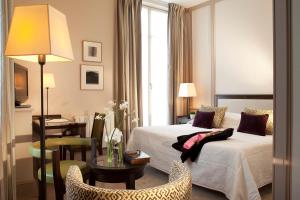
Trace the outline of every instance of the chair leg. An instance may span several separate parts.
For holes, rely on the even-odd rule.
[[[81,146],[81,155],[82,161],[86,161],[86,147],[85,146]]]
[[[65,191],[65,185],[63,180],[61,176],[60,167],[60,157],[61,155],[59,151],[57,150],[56,150],[52,152],[52,166],[53,172],[54,184],[56,200],[63,200],[63,198]]]
[[[41,195],[42,187],[41,189],[42,186],[41,181],[38,180],[38,196],[39,200],[43,200],[42,197],[42,193]]]
[[[66,156],[67,150],[66,148],[61,149],[63,150],[62,155],[62,159],[65,160],[66,160]]]
[[[87,175],[83,175],[83,182],[86,183],[87,183],[87,181],[89,178],[89,174],[85,174]]]
[[[63,146],[59,146],[60,154],[60,160],[63,160],[63,148],[64,150]]]
[[[59,187],[55,187],[55,192],[56,200],[61,200],[65,199],[63,198],[64,196],[64,191],[62,187],[58,188]]]
[[[75,155],[73,154],[75,154],[73,150],[70,150],[70,160],[74,160]]]

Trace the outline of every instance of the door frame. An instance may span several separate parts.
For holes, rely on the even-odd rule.
[[[291,170],[292,156],[291,158],[292,140],[292,96],[292,45],[291,8],[291,0],[273,0],[274,39],[274,112],[274,125],[273,160],[273,200],[280,200],[284,199],[289,200],[291,197]]]

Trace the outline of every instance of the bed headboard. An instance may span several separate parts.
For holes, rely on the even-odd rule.
[[[233,94],[227,95],[222,94],[220,95],[215,95],[215,106],[227,106],[229,112],[234,112],[239,113],[243,111],[245,107],[248,107],[260,109],[273,109],[273,95],[271,94]]]

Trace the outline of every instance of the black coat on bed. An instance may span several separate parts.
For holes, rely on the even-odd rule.
[[[178,142],[172,144],[172,147],[176,149],[177,150],[182,152],[181,157],[182,162],[185,162],[189,157],[192,162],[193,162],[196,160],[202,149],[205,144],[209,142],[224,140],[227,140],[227,138],[232,136],[234,129],[230,128],[227,129],[215,135],[213,135],[206,137],[202,140],[199,142],[194,144],[191,149],[188,150],[183,148],[184,143],[192,137],[198,134],[199,134],[199,132],[191,134],[189,135],[184,135],[177,137]],[[200,132],[201,133],[207,133],[212,132],[210,131],[208,132]]]

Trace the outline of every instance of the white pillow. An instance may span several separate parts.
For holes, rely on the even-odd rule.
[[[226,112],[225,115],[224,119],[222,123],[222,128],[232,128],[237,129],[239,125],[241,117],[241,114],[240,113],[236,113]]]

